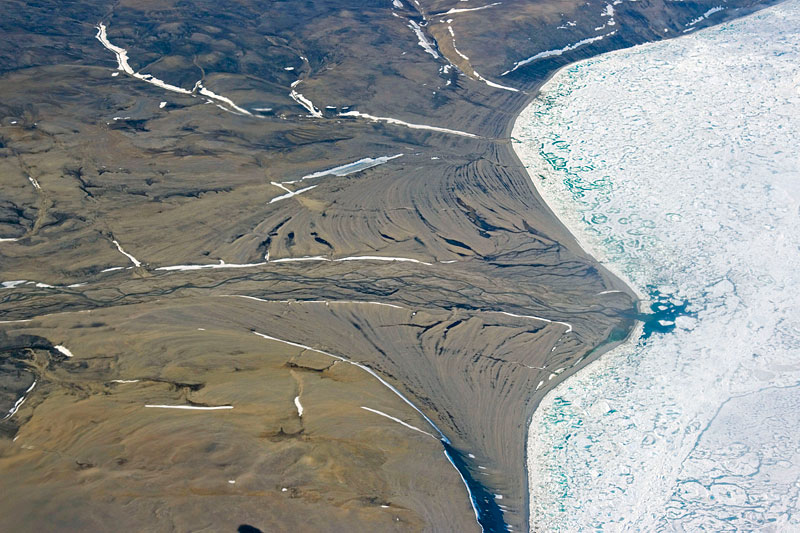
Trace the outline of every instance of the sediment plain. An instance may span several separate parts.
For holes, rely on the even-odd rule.
[[[528,419],[545,392],[625,336],[635,319],[636,299],[628,288],[585,253],[537,195],[511,144],[513,119],[559,66],[608,50],[672,36],[750,12],[761,4],[737,0],[718,12],[712,2],[465,2],[123,2],[5,2],[2,8],[0,59],[0,412],[0,467],[3,490],[0,529],[17,531],[138,529],[234,531],[244,525],[267,531],[480,530],[462,475],[467,478],[483,530],[526,529],[528,492],[524,458]]]

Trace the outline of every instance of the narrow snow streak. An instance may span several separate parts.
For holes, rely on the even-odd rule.
[[[297,409],[298,414],[299,418],[303,416],[304,409],[300,401],[300,397],[299,395],[294,398],[294,403]]]
[[[224,107],[221,109],[236,114],[243,114],[249,116],[254,116],[249,111],[237,105],[228,98],[217,94],[204,87],[201,80],[197,81],[192,91],[167,83],[160,79],[150,74],[144,74],[134,71],[128,61],[128,54],[126,49],[114,45],[108,40],[107,33],[107,28],[104,23],[99,23],[96,27],[98,31],[95,37],[107,49],[114,53],[118,63],[117,69],[137,79],[141,80],[169,91],[189,96],[196,97],[196,92],[214,100],[221,102],[231,107],[233,111]]]
[[[473,8],[452,8],[446,12],[445,12],[440,15],[447,15],[466,12],[484,10],[502,4],[502,2],[496,2],[491,4],[490,4],[479,7]]]
[[[300,262],[317,261],[331,261],[327,258],[322,256],[302,256],[304,257],[290,258],[282,258],[269,261],[272,263]]]
[[[290,93],[290,97],[296,102],[307,110],[313,116],[317,118],[322,118],[323,116],[322,112],[308,99],[298,92],[293,89]],[[295,84],[292,85],[294,88]]]
[[[568,329],[564,333],[569,333],[573,331],[573,326],[567,322],[557,321],[536,316],[530,315],[520,315],[502,311],[485,311],[491,313],[495,313],[518,318],[525,318],[532,319],[549,323],[553,323],[563,325]]]
[[[280,188],[286,191],[287,192],[291,193],[292,191],[279,182],[271,181],[270,183],[275,186]]]
[[[177,265],[161,267],[156,268],[157,271],[189,271],[207,269],[229,269],[248,268],[262,266],[266,265],[266,262],[259,262],[261,263],[241,264],[230,264],[226,263],[214,264],[188,265]]]
[[[333,300],[270,300],[244,295],[230,295],[235,297],[248,299],[268,303],[282,303],[289,304],[294,303],[298,304],[317,303],[322,303],[326,305],[335,304],[345,304],[372,305],[383,306],[398,309],[409,309],[398,305],[380,302],[370,301]]]
[[[440,56],[434,48],[435,45],[430,42],[424,34],[420,25],[413,21],[409,19],[409,26],[416,35],[418,39],[418,44],[428,53],[434,57],[434,59],[438,59]]]
[[[199,93],[210,98],[224,102],[237,111],[241,113],[250,116],[254,116],[249,111],[236,105],[233,101],[226,97],[217,94],[204,87],[199,80],[195,86],[199,89]]]
[[[180,87],[165,83],[165,82],[148,74],[142,74],[134,71],[129,64],[127,51],[123,48],[113,45],[107,38],[107,28],[102,22],[97,26],[98,32],[95,37],[100,41],[103,46],[115,54],[118,64],[117,69],[133,77],[160,87],[166,90],[190,96],[193,92]]]
[[[34,381],[18,400],[16,401],[14,405],[3,418],[2,420],[6,420],[15,414],[27,398],[27,394],[31,392],[37,383],[38,382],[34,380]]]
[[[114,239],[111,240],[115,245],[120,253],[124,255],[133,263],[135,267],[139,267],[143,264],[129,253],[125,252],[118,241]]]
[[[455,40],[455,35],[451,25],[448,25],[448,29],[450,34],[452,38],[452,43],[454,51],[462,58],[466,61],[470,62],[469,61],[469,57],[464,54],[457,48]]]
[[[283,258],[256,263],[242,264],[232,264],[221,262],[222,263],[191,265],[178,265],[164,266],[155,268],[156,271],[189,271],[209,269],[234,269],[260,267],[275,263],[304,262],[318,261],[323,262],[364,261],[397,262],[407,262],[429,266],[433,264],[416,259],[399,257],[375,256],[355,256],[333,259],[321,256],[305,256],[294,258]],[[2,282],[2,288],[13,288],[27,281],[25,280],[17,280],[19,281]],[[291,195],[296,195],[317,185],[296,191]],[[283,195],[284,198],[290,195]]]
[[[605,290],[607,291],[603,291],[596,294],[598,295],[602,295],[616,293],[623,293],[623,291],[619,290]]]
[[[15,280],[13,281],[8,281],[0,282],[0,288],[5,289],[12,289],[24,285],[32,285],[38,288],[57,289],[74,288],[86,285],[86,283],[77,283],[64,286],[62,285],[56,286],[40,282],[24,280]]]
[[[308,187],[303,188],[296,191],[292,191],[288,193],[274,198],[270,200],[270,204],[274,203],[278,201],[290,198],[317,187],[317,185],[313,185]]]
[[[491,87],[506,90],[513,92],[519,92],[519,89],[514,88],[495,83],[481,76],[478,72],[473,69],[474,74],[478,80],[483,82],[487,85]]]
[[[220,410],[233,409],[233,405],[213,406],[201,406],[179,405],[146,404],[144,407],[149,408],[173,409],[192,410],[202,410],[206,411],[211,410]]]
[[[475,498],[469,485],[466,479],[459,469],[455,467],[455,463],[452,457],[449,453],[445,447],[444,453],[449,462],[454,466],[458,472],[461,479],[466,488],[470,501],[472,505],[476,520],[481,528],[482,532],[486,532],[483,526],[480,522],[480,514],[476,502]]]
[[[609,33],[599,36],[584,39],[575,43],[566,46],[560,49],[544,51],[519,62],[515,62],[513,68],[500,75],[504,76],[516,70],[521,67],[529,64],[540,59],[562,55],[563,53],[571,51],[583,46],[603,39],[616,33],[616,30]]]
[[[394,421],[408,428],[426,435],[437,440],[437,438],[432,434],[405,422],[402,420],[397,418],[375,409],[370,408],[365,406],[360,407],[365,410],[389,419]]]
[[[431,266],[431,263],[426,262],[415,259],[409,258],[395,257],[373,256],[352,256],[333,260],[338,262],[349,261],[355,261],[366,260],[371,261],[404,262],[409,262]]]
[[[309,346],[273,337],[259,332],[253,331],[254,334],[265,339],[283,343],[289,345],[318,353],[331,357],[338,360],[358,367],[367,372],[374,377],[381,383],[422,416],[439,435],[440,439],[449,443],[449,441],[435,423],[407,398],[392,385],[387,382],[374,371],[363,363],[357,362],[335,354],[313,348]]]
[[[336,259],[332,259],[322,256],[302,256],[304,257],[290,258],[284,258],[272,260],[269,263],[299,262],[312,261],[340,262],[351,261],[373,261],[396,262],[408,262],[430,266],[433,264],[426,262],[411,258],[380,256],[352,256]]]
[[[375,158],[367,157],[354,162],[306,175],[297,179],[289,181],[284,181],[279,184],[273,181],[272,183],[282,187],[282,184],[293,184],[301,182],[307,179],[312,179],[332,175],[340,177],[371,168],[385,163],[389,161],[405,155],[401,153],[391,156],[383,156]]]
[[[480,81],[491,87],[506,90],[513,92],[519,92],[518,89],[502,85],[491,81],[485,78],[475,70],[469,62],[469,57],[462,53],[457,47],[455,39],[455,34],[451,24],[449,24],[452,19],[448,19],[448,30],[451,36],[453,49],[456,53],[458,55],[466,61],[468,68],[472,71],[472,75],[479,81]],[[464,72],[468,75],[470,73]],[[481,9],[480,7],[475,9]]]
[[[472,138],[479,138],[479,136],[471,133],[439,127],[416,124],[405,122],[397,119],[386,117],[380,117],[356,111],[349,111],[340,113],[339,116],[361,118],[378,122],[383,122],[395,125],[399,125],[413,129],[417,129],[433,131]]]

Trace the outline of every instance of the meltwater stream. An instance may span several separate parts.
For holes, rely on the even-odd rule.
[[[629,281],[647,302],[642,310],[657,314],[635,339],[606,355],[550,392],[534,416],[530,428],[528,456],[532,530],[675,531],[800,531],[800,131],[800,0],[791,0],[743,19],[671,40],[604,55],[564,68],[544,88],[541,96],[519,117],[513,133],[516,149],[546,201],[592,253]]]

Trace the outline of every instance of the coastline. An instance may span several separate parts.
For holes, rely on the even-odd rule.
[[[651,46],[662,41],[651,41],[631,46],[612,49],[580,60],[565,64],[549,73],[535,89],[528,92],[529,96],[525,104],[509,123],[504,134],[508,137],[514,156],[527,175],[535,195],[540,199],[551,216],[574,240],[578,248],[606,271],[608,277],[622,284],[621,290],[634,296],[638,313],[645,313],[650,300],[648,296],[640,291],[622,271],[609,261],[604,251],[592,242],[591,236],[581,227],[579,217],[567,219],[557,215],[553,206],[556,199],[552,198],[537,184],[536,177],[540,173],[544,175],[552,172],[543,158],[533,155],[526,158],[530,161],[527,165],[522,150],[524,144],[516,136],[522,116],[536,100],[543,97],[549,85],[562,75],[565,70],[599,57],[626,52],[633,48]],[[600,344],[581,358],[577,364],[546,385],[542,391],[534,394],[525,423],[527,428],[524,439],[526,507],[525,523],[533,530],[530,520],[532,495],[530,491],[530,453],[531,426],[534,417],[543,405],[553,401],[562,385],[586,371],[594,371],[613,354],[633,347],[642,336],[645,323],[640,320],[634,320],[622,341]],[[730,17],[708,27],[713,27],[746,17],[779,3],[775,2],[762,5],[740,16]],[[694,33],[670,37],[669,40],[685,37]]]
[[[578,249],[605,271],[605,278],[618,285],[615,289],[627,293],[632,296],[636,304],[637,312],[643,312],[647,303],[647,297],[638,290],[623,273],[606,260],[602,251],[593,246],[585,234],[574,221],[566,220],[558,216],[552,206],[552,201],[536,183],[533,170],[523,162],[523,157],[517,147],[522,145],[521,141],[516,140],[514,133],[517,129],[520,120],[527,109],[542,96],[542,90],[566,69],[598,56],[625,51],[631,47],[627,47],[607,51],[581,60],[566,64],[548,74],[546,78],[534,90],[528,91],[530,96],[520,110],[508,124],[505,133],[511,147],[511,153],[519,166],[523,168],[535,195],[539,198],[550,215],[576,243]],[[524,522],[530,529],[531,507],[529,449],[531,434],[530,428],[533,418],[545,402],[555,394],[560,386],[594,364],[599,363],[603,357],[618,350],[623,350],[636,342],[641,336],[643,322],[636,320],[628,327],[626,337],[619,341],[602,343],[582,356],[578,362],[549,383],[540,391],[534,391],[525,421],[524,450],[524,484],[526,499]],[[548,172],[545,162],[540,158],[535,158],[536,171]],[[644,43],[636,46],[644,46],[652,43]]]
[[[558,216],[553,206],[560,201],[548,194],[537,182],[539,176],[555,175],[545,160],[537,155],[537,150],[530,148],[530,143],[523,143],[517,140],[518,125],[533,102],[546,95],[549,85],[558,79],[564,70],[591,61],[597,57],[629,53],[632,48],[644,48],[656,45],[660,42],[649,42],[630,47],[613,50],[579,61],[565,65],[552,73],[540,87],[536,94],[514,120],[511,135],[515,153],[527,172],[537,195],[543,200],[552,214],[570,233],[584,252],[596,259],[599,264],[619,280],[626,284],[627,288],[636,295],[639,313],[646,313],[646,306],[651,300],[613,263],[608,258],[599,243],[593,242],[593,237],[581,224],[579,211],[571,211],[566,215]],[[535,437],[533,429],[534,418],[541,409],[552,404],[570,379],[579,377],[587,372],[603,371],[604,365],[610,364],[612,354],[634,349],[641,337],[646,336],[645,323],[637,319],[625,339],[612,345],[600,346],[574,368],[560,376],[533,405],[528,421],[529,429],[525,444],[527,482],[530,483],[532,439]],[[762,6],[758,9],[739,16],[730,18],[708,27],[703,30],[752,16],[762,9],[773,7],[779,2]],[[530,522],[532,514],[532,503],[535,497],[528,486],[529,495],[528,516]],[[699,32],[690,32],[676,37],[691,37]],[[529,523],[531,531],[537,530],[535,524]],[[528,146],[529,150],[520,149],[515,145]]]
[[[241,82],[244,69],[210,79],[207,85],[260,115],[246,119],[216,106],[199,106],[188,95],[168,102],[154,83],[129,84],[109,73],[112,56],[90,36],[83,54],[94,75],[81,103],[91,110],[70,142],[116,137],[126,141],[112,158],[87,145],[91,176],[100,194],[107,184],[132,181],[151,172],[136,155],[147,127],[177,147],[175,156],[162,154],[159,170],[170,171],[170,191],[155,182],[151,196],[166,193],[186,207],[177,213],[200,228],[214,221],[220,227],[209,234],[175,231],[156,203],[119,196],[151,218],[149,225],[128,224],[118,205],[105,198],[111,240],[53,250],[47,245],[73,242],[62,233],[11,247],[10,271],[37,255],[53,255],[53,264],[82,265],[82,272],[21,271],[9,279],[43,280],[6,291],[8,316],[35,317],[46,311],[66,311],[63,324],[37,333],[70,346],[88,344],[106,333],[69,330],[74,312],[141,304],[145,311],[161,300],[236,294],[275,300],[266,310],[226,319],[231,330],[262,330],[277,336],[291,328],[293,341],[361,360],[419,406],[452,440],[459,467],[441,457],[420,478],[449,486],[445,494],[393,487],[380,496],[393,508],[376,507],[370,486],[358,487],[359,507],[375,521],[403,506],[431,528],[476,526],[463,492],[464,473],[485,492],[485,502],[503,511],[495,516],[516,531],[528,527],[530,504],[527,452],[530,422],[548,393],[609,352],[621,347],[631,335],[635,290],[587,249],[568,224],[557,217],[523,166],[510,137],[517,120],[565,62],[651,37],[647,30],[626,22],[620,6],[619,34],[613,39],[516,70],[507,80],[522,92],[491,91],[462,77],[435,97],[419,88],[451,83],[413,42],[381,57],[377,71],[364,54],[356,62],[334,61],[303,41],[304,27],[293,28],[301,45],[287,54],[303,53],[302,75],[283,69],[275,86],[251,88]],[[289,183],[377,155],[406,153],[404,158],[347,176],[330,176],[285,198],[285,187],[266,182]],[[300,411],[293,402],[268,399],[291,414],[292,427],[313,423],[315,411],[334,402],[334,392],[311,380]],[[59,211],[81,214],[88,200],[63,178],[43,171],[35,177],[43,186],[24,194],[58,194]],[[131,123],[114,118],[100,133],[85,126],[99,117],[95,104],[111,94],[121,101],[137,96]],[[379,312],[313,310],[317,325],[289,301],[358,301],[366,299],[384,302]],[[501,72],[478,46],[484,36],[463,16],[456,27],[460,43],[483,72]],[[125,37],[142,22],[121,9],[108,24],[112,42],[132,48]],[[387,47],[402,43],[406,25],[387,16],[388,8],[366,15],[379,28],[387,30]],[[358,85],[359,74],[380,72],[402,98],[386,99],[382,91]],[[243,50],[263,41],[262,29],[242,24],[230,35]],[[218,171],[200,172],[188,163],[213,156],[234,178],[221,189]],[[297,114],[299,99],[281,101],[300,82],[304,101],[318,103],[324,117]],[[547,30],[536,47],[563,36],[535,11],[527,13],[530,26]],[[343,20],[335,9],[328,14],[313,13],[315,20],[354,26],[348,37],[363,35],[363,21]],[[389,394],[377,407],[414,422],[417,415]],[[331,512],[300,495],[293,503],[326,518]],[[394,451],[399,470],[414,471],[416,456]],[[348,51],[385,49],[337,37]],[[194,124],[191,142],[177,127],[181,115]],[[113,356],[138,370],[137,351]],[[125,167],[126,174],[94,173],[92,166]],[[329,258],[379,257],[384,261],[333,261]],[[185,370],[193,378],[207,372],[200,363]],[[592,296],[607,288],[623,292],[614,298]],[[319,481],[310,478],[300,488],[319,492]],[[180,334],[192,339],[195,324],[188,320]],[[18,100],[37,99],[33,83]],[[300,366],[303,377],[329,371]],[[374,382],[352,384],[352,391],[371,390]],[[64,108],[56,118],[79,116],[75,108]],[[281,428],[273,433],[289,443],[296,439]],[[175,15],[155,13],[146,19],[170,21]],[[366,462],[348,470],[380,472]],[[159,332],[164,323],[153,317],[147,328]],[[243,302],[230,303],[231,312],[249,310]],[[507,39],[512,46],[525,46],[518,34]],[[296,367],[281,367],[289,384]],[[178,336],[165,357],[180,352]],[[109,116],[128,117],[128,111],[108,110]],[[172,82],[175,72],[155,71]],[[457,134],[472,131],[486,135],[479,138]],[[272,105],[284,116],[267,116]],[[393,117],[379,123],[362,117]],[[263,152],[257,162],[249,161],[254,151]],[[427,339],[416,332],[434,328]],[[369,419],[353,428],[371,427]],[[136,52],[149,48],[144,39]],[[386,59],[393,70],[382,70]]]

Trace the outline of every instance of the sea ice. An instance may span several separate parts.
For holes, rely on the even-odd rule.
[[[565,67],[544,86],[540,97],[520,115],[513,132],[516,148],[542,196],[588,250],[624,278],[661,313],[676,306],[685,310],[663,321],[660,332],[635,337],[559,385],[547,395],[531,420],[528,455],[532,529],[560,531],[800,531],[800,431],[800,270],[800,213],[800,98],[796,66],[800,57],[800,1],[791,0],[742,19],[675,39],[618,51]]]

